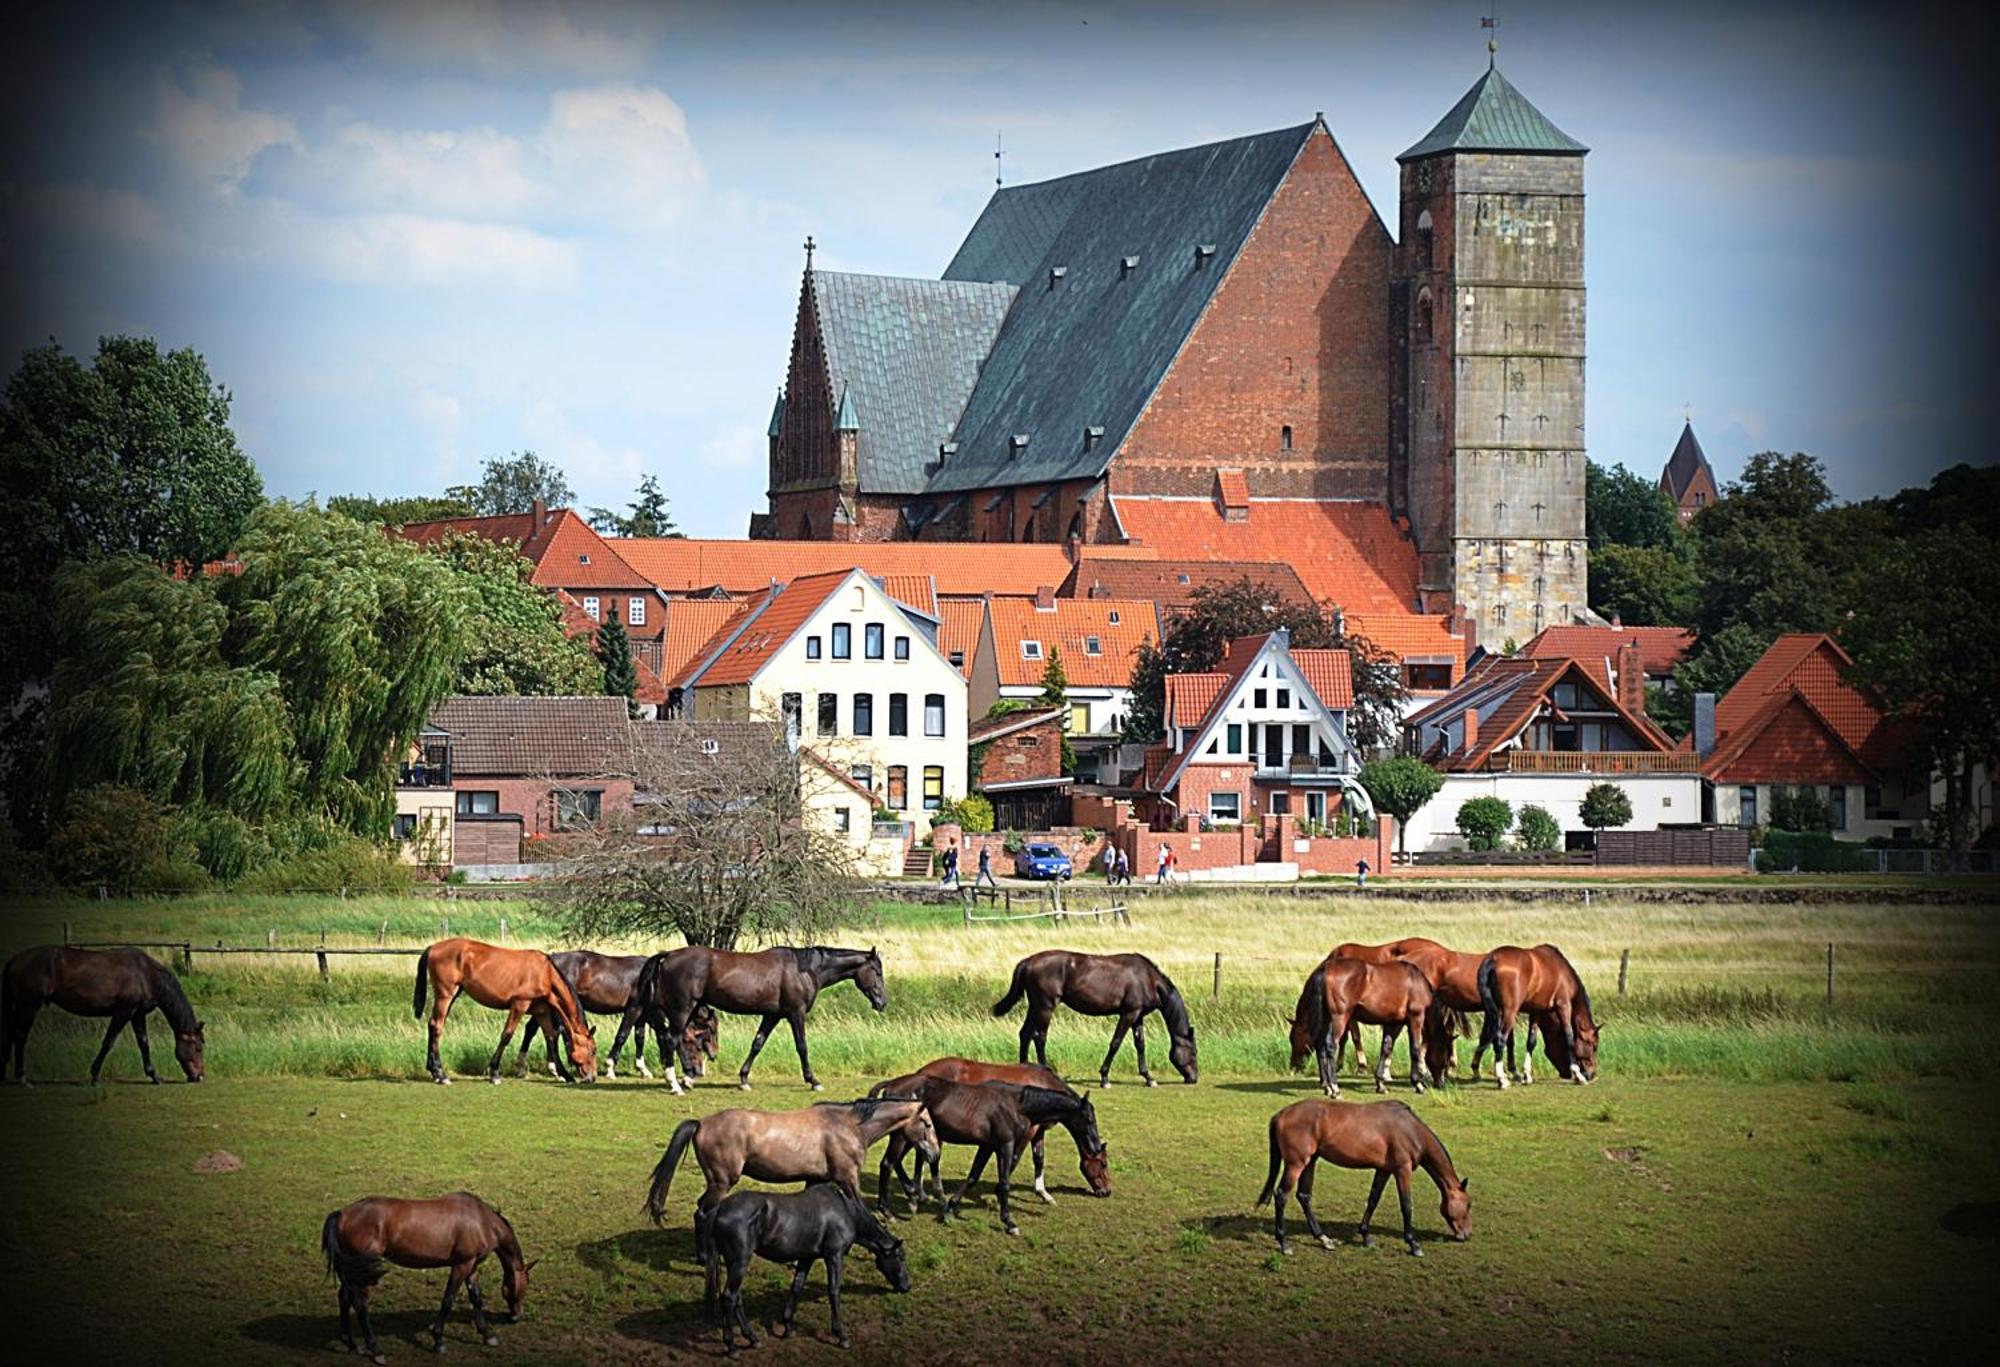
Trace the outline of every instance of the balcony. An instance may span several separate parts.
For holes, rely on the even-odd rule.
[[[452,752],[450,743],[426,743],[413,756],[398,765],[395,784],[398,789],[448,789],[452,787]]]
[[[1287,757],[1281,757],[1270,763],[1259,757],[1255,762],[1254,774],[1257,780],[1268,782],[1287,782],[1308,785],[1326,784],[1333,785],[1353,777],[1353,773],[1336,762],[1323,762],[1311,755],[1297,754]]]
[[[1693,774],[1701,772],[1701,757],[1693,752],[1605,751],[1536,751],[1513,749],[1496,752],[1487,759],[1485,772],[1496,773],[1603,776],[1653,774]]]

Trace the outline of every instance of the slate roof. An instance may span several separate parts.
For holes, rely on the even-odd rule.
[[[871,493],[920,493],[938,459],[939,444],[949,439],[1016,292],[1011,285],[961,279],[923,280],[814,270],[810,278],[831,386],[841,408],[836,426],[857,431],[857,466],[860,488]]]
[[[1100,476],[1179,351],[1309,136],[1320,126],[1316,123],[1168,152],[1045,182],[997,190],[944,274],[947,281],[1003,281],[1019,289],[955,428],[958,450],[927,484],[933,494]],[[1102,427],[1104,435],[1085,451],[1085,427]],[[1010,440],[1018,433],[1031,439],[1017,454]],[[1053,286],[1048,276],[1058,266],[1067,273]],[[1215,253],[1199,259],[1195,248],[1209,245]]]
[[[1554,125],[1494,67],[1490,67],[1427,136],[1398,156],[1399,163],[1445,152],[1490,152],[1581,155],[1589,150]]]
[[[601,775],[618,771],[626,758],[632,732],[624,698],[604,696],[522,697],[455,696],[442,701],[431,715],[430,724],[452,736],[453,773],[460,778]]]
[[[1682,498],[1697,475],[1707,470],[1712,487],[1720,488],[1689,421],[1684,424],[1684,428],[1665,468],[1664,479],[1669,493],[1677,502]]]

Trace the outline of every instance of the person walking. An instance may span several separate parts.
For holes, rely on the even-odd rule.
[[[1102,858],[1107,885],[1115,884],[1116,880],[1117,856],[1116,846],[1107,841]]]
[[[1168,880],[1170,867],[1172,859],[1172,852],[1169,846],[1163,843],[1159,848],[1156,875],[1156,885],[1165,885]]]
[[[941,887],[956,887],[959,881],[958,868],[959,851],[955,840],[948,844],[942,859],[943,871]]]
[[[1114,870],[1114,881],[1122,884],[1129,885],[1131,881],[1129,858],[1123,848],[1119,847],[1116,851],[1116,856]]]
[[[990,847],[983,843],[979,850],[978,869],[975,881],[975,891],[981,884],[997,890],[997,881],[992,871]]]
[[[1367,876],[1370,870],[1369,864],[1365,857],[1358,860],[1356,867],[1357,876],[1356,885],[1360,888],[1365,888],[1367,884]]]

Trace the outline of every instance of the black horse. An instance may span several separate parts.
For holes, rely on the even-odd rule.
[[[635,989],[647,955],[617,956],[579,950],[550,953],[549,958],[571,985],[585,1011],[622,1017],[602,1074],[613,1079],[618,1058],[628,1035],[633,1035],[635,1065],[644,1077],[652,1077],[644,1062],[644,1041],[647,1025],[635,1002]],[[715,1014],[705,1008],[697,1010],[689,1025],[687,1054],[693,1058],[692,1076],[701,1076],[705,1059],[715,1058],[719,1037]],[[529,1016],[518,1054],[524,1068],[530,1045],[541,1030],[537,1018]],[[672,1057],[665,1034],[655,1032],[658,1055],[664,1062]],[[546,1039],[551,1071],[558,1071],[555,1039]]]
[[[744,1307],[741,1285],[753,1254],[795,1267],[793,1282],[781,1318],[784,1336],[791,1335],[797,1304],[815,1259],[825,1261],[833,1332],[842,1349],[850,1345],[841,1319],[840,1294],[843,1260],[856,1242],[873,1252],[878,1267],[895,1292],[908,1293],[911,1284],[902,1243],[878,1222],[862,1204],[833,1183],[813,1184],[800,1193],[740,1191],[723,1200],[698,1232],[707,1269],[706,1302],[712,1314],[716,1306],[718,1280],[727,1275],[722,1297],[724,1344],[728,1356],[737,1353],[734,1331],[740,1325],[747,1347],[759,1344]]]
[[[762,1017],[739,1075],[739,1086],[748,1091],[751,1066],[781,1018],[790,1024],[805,1081],[816,1091],[822,1089],[810,1066],[804,1021],[821,989],[851,978],[879,1013],[887,1006],[882,961],[877,951],[818,946],[774,948],[747,953],[694,946],[653,955],[642,968],[634,998],[654,1032],[676,1041],[684,1070],[694,1072],[684,1035],[697,1006]],[[678,1086],[670,1067],[669,1082]]]
[[[1109,1086],[1108,1071],[1129,1030],[1133,1038],[1140,1074],[1149,1086],[1155,1085],[1146,1063],[1143,1016],[1158,1011],[1171,1037],[1170,1060],[1188,1084],[1197,1082],[1198,1070],[1195,1032],[1185,1002],[1175,985],[1149,958],[1138,954],[1097,955],[1052,949],[1031,955],[1016,964],[1007,995],[992,1008],[994,1017],[1005,1017],[1025,995],[1030,1003],[1020,1034],[1020,1061],[1025,1062],[1032,1042],[1039,1062],[1047,1067],[1046,1044],[1048,1027],[1057,1005],[1066,1004],[1083,1015],[1118,1017],[1118,1024],[1100,1070],[1100,1086]]]
[[[75,1015],[111,1018],[103,1043],[91,1067],[91,1082],[96,1085],[104,1062],[119,1032],[130,1025],[147,1077],[157,1085],[161,1080],[151,1061],[144,1017],[158,1009],[175,1033],[175,1056],[190,1083],[202,1081],[205,1074],[203,1029],[176,976],[144,952],[132,949],[98,951],[41,945],[11,957],[0,975],[0,1075],[11,1052],[16,1081],[25,1083],[24,1046],[41,1006],[50,1002]]]
[[[1102,1196],[1110,1191],[1104,1163],[1105,1148],[1090,1099],[1068,1091],[1000,1082],[962,1083],[928,1074],[914,1074],[878,1085],[870,1095],[916,1099],[925,1103],[940,1143],[977,1146],[973,1165],[955,1193],[946,1200],[937,1155],[930,1157],[931,1176],[941,1205],[940,1220],[948,1220],[991,1158],[996,1160],[997,1203],[1004,1230],[1012,1236],[1020,1233],[1010,1213],[1010,1185],[1013,1169],[1040,1129],[1061,1124],[1075,1141],[1094,1191]],[[877,1205],[884,1215],[891,1215],[887,1183],[892,1169],[914,1210],[923,1195],[924,1157],[919,1153],[915,1187],[902,1172],[902,1158],[911,1146],[900,1133],[890,1135],[878,1172]]]

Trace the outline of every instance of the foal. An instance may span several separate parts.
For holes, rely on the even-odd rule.
[[[843,1262],[849,1248],[858,1243],[871,1251],[884,1278],[897,1293],[907,1293],[911,1285],[902,1243],[872,1217],[864,1206],[831,1183],[811,1185],[799,1193],[748,1191],[733,1194],[717,1206],[709,1222],[708,1236],[713,1252],[706,1273],[706,1302],[714,1311],[719,1281],[727,1274],[722,1297],[724,1344],[728,1356],[736,1355],[735,1330],[740,1327],[748,1347],[759,1345],[743,1305],[742,1282],[753,1254],[795,1266],[793,1282],[780,1319],[784,1337],[791,1337],[797,1304],[815,1259],[825,1261],[833,1332],[839,1347],[850,1346],[841,1318],[840,1293]]]
[[[1291,1067],[1298,1071],[1309,1054],[1317,1053],[1320,1083],[1330,1099],[1340,1095],[1334,1052],[1354,1021],[1384,1026],[1384,1041],[1375,1076],[1376,1092],[1384,1091],[1389,1077],[1392,1045],[1400,1032],[1408,1030],[1412,1087],[1422,1094],[1429,1072],[1418,1052],[1426,1037],[1425,1024],[1433,1012],[1435,999],[1428,980],[1414,966],[1400,961],[1377,965],[1354,959],[1330,959],[1314,969],[1307,979],[1290,1025]]]
[[[462,1285],[472,1304],[475,1331],[489,1347],[499,1342],[488,1330],[478,1277],[480,1265],[488,1254],[497,1254],[503,1273],[502,1287],[510,1319],[517,1318],[527,1290],[529,1268],[511,1225],[498,1211],[468,1192],[432,1199],[367,1198],[328,1214],[323,1224],[321,1242],[329,1270],[339,1282],[340,1337],[350,1353],[356,1350],[349,1323],[350,1309],[357,1313],[369,1356],[378,1364],[385,1361],[369,1316],[369,1298],[390,1264],[412,1268],[450,1268],[448,1280],[432,1333],[436,1352],[444,1352],[444,1325]]]
[[[1410,1174],[1419,1166],[1434,1180],[1442,1196],[1441,1213],[1455,1241],[1469,1238],[1471,1226],[1467,1183],[1459,1178],[1440,1139],[1405,1103],[1391,1101],[1364,1105],[1312,1099],[1297,1102],[1277,1112],[1269,1123],[1270,1169],[1258,1206],[1275,1196],[1274,1229],[1280,1253],[1290,1254],[1284,1226],[1284,1201],[1295,1185],[1309,1231],[1328,1251],[1336,1247],[1317,1222],[1311,1203],[1316,1162],[1323,1158],[1337,1166],[1376,1171],[1359,1232],[1364,1246],[1372,1246],[1371,1220],[1388,1179],[1397,1181],[1406,1242],[1412,1256],[1423,1256],[1412,1229]]]

